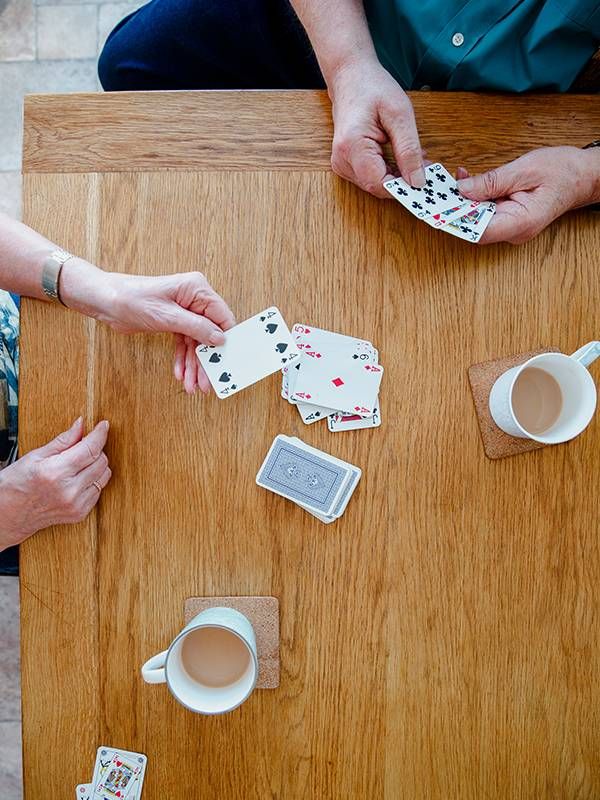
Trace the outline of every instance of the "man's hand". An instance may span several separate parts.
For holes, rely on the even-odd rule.
[[[32,534],[44,528],[58,524],[79,522],[85,518],[98,501],[102,490],[107,484],[112,474],[104,450],[110,425],[105,421],[100,422],[87,436],[83,436],[83,421],[80,417],[68,431],[62,433],[45,446],[30,452],[13,464],[0,471],[0,550],[19,543]]]
[[[351,181],[366,191],[380,198],[390,198],[382,183],[398,175],[384,159],[383,144],[390,142],[400,175],[413,187],[425,186],[422,151],[411,102],[394,78],[374,59],[346,63],[335,72],[327,85],[333,106],[334,135],[332,151],[332,167],[335,173]]]
[[[532,239],[553,221],[567,211],[596,202],[600,199],[600,154],[570,146],[537,149],[505,165],[485,173],[470,177],[464,168],[459,168],[457,175],[459,189],[464,196],[476,200],[497,200],[496,213],[479,243],[509,242],[517,245]]]
[[[61,277],[61,296],[66,305],[106,323],[120,333],[153,332],[167,332],[175,334],[174,372],[176,379],[183,382],[185,390],[192,395],[198,387],[204,392],[210,391],[210,384],[196,357],[195,348],[198,343],[217,345],[224,343],[223,332],[235,325],[235,319],[227,304],[212,288],[202,273],[193,272],[156,277],[138,276],[105,272],[77,259],[64,265]]]

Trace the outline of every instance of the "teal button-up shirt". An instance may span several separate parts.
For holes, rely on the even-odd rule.
[[[376,49],[382,63],[405,89],[418,89],[426,86],[440,90],[486,90],[520,92],[531,90],[566,91],[600,45],[600,2],[596,0],[427,0],[365,0],[364,5]]]

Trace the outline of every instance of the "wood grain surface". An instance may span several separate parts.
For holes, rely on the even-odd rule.
[[[319,91],[184,92],[47,95],[26,97],[23,166],[25,172],[117,172],[170,170],[209,170],[232,171],[257,168],[282,171],[330,168],[331,116],[327,93]],[[507,96],[464,93],[411,92],[422,144],[432,161],[443,158],[446,167],[467,166],[473,172],[502,164],[529,150],[551,143],[583,146],[597,138],[600,127],[600,106],[597,95],[560,96],[552,95]]]
[[[215,160],[211,170],[190,152],[187,170],[171,172],[173,155],[158,151],[150,172],[132,157],[131,171],[112,172],[111,144],[92,160],[97,174],[68,174],[73,168],[92,169],[80,152],[60,163],[49,139],[29,128],[28,141],[40,135],[36,164],[57,174],[28,174],[25,181],[25,219],[54,239],[109,269],[154,274],[200,267],[241,319],[275,302],[289,323],[306,322],[373,340],[386,371],[381,392],[382,428],[331,435],[322,422],[306,428],[295,410],[281,399],[276,375],[225,401],[185,395],[172,379],[169,337],[124,337],[54,306],[26,300],[23,313],[21,451],[44,443],[83,412],[89,423],[106,416],[111,422],[108,451],[115,476],[88,522],[41,533],[24,545],[22,557],[23,728],[26,800],[65,796],[63,789],[90,778],[96,748],[103,744],[144,751],[149,759],[143,800],[313,800],[484,800],[591,800],[600,796],[600,712],[598,499],[591,486],[600,469],[599,419],[574,442],[495,462],[484,457],[467,377],[469,365],[550,342],[570,353],[600,331],[600,228],[592,213],[569,214],[526,246],[475,247],[420,224],[394,203],[377,201],[327,172],[321,108],[309,94],[296,119],[298,138],[317,143],[302,167],[303,144],[288,141],[297,161],[275,170],[267,148],[253,168],[224,164],[217,121],[225,103],[255,104],[257,125],[277,142],[276,119],[261,120],[262,96],[184,96],[192,111],[214,116]],[[140,664],[169,643],[181,626],[181,606],[187,596],[276,595],[281,611],[281,685],[276,691],[256,692],[238,711],[215,719],[194,715],[178,705],[165,688],[142,683]],[[255,486],[255,474],[273,438],[283,431],[363,468],[363,478],[341,521],[326,527],[296,506]],[[584,97],[531,103],[543,143],[561,143],[572,113],[571,140],[600,128],[598,114]],[[161,94],[144,97],[136,124],[119,97],[93,99],[116,123],[121,115],[143,132],[174,100]],[[439,160],[464,159],[471,151],[472,119],[456,117],[453,129],[439,134]],[[478,98],[479,120],[516,107],[512,98]],[[64,123],[65,98],[44,99],[47,126]],[[510,147],[517,151],[532,145],[526,117],[512,129]],[[482,151],[493,154],[500,133],[478,121]]]

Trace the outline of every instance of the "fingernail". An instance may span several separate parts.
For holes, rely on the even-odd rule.
[[[221,345],[224,341],[224,336],[222,332],[218,331],[214,331],[209,338],[209,344],[216,345]]]
[[[412,187],[417,188],[423,188],[426,184],[426,178],[424,170],[421,166],[419,169],[411,173],[409,182]]]
[[[471,192],[474,188],[474,181],[470,178],[460,179],[457,183],[458,188],[462,192]]]
[[[75,429],[78,425],[82,423],[83,419],[83,417],[81,416],[79,416],[72,425],[70,429],[71,430]]]
[[[103,420],[100,424],[103,428],[104,430],[108,431],[108,430],[110,426],[109,422],[107,420]]]

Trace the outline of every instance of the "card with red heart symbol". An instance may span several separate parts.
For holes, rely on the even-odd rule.
[[[91,800],[140,800],[147,761],[145,754],[105,747],[100,747],[97,752],[96,762],[93,775]]]
[[[225,333],[225,343],[221,346],[199,345],[196,350],[197,356],[217,395],[221,399],[231,396],[277,371],[292,364],[299,356],[299,352],[280,311],[275,307],[270,307],[239,324]]]

